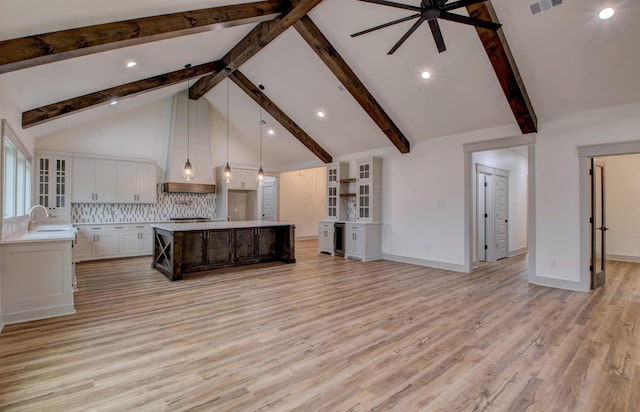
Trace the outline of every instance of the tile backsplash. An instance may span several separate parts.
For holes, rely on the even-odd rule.
[[[159,190],[157,194],[157,204],[101,203],[71,203],[71,223],[114,223],[167,221],[175,217],[187,218],[202,217],[215,219],[216,194],[164,193]]]

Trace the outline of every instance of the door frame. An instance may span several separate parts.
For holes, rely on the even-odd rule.
[[[589,174],[591,163],[591,158],[596,157],[610,156],[640,153],[640,140],[636,141],[578,146],[580,186],[580,273],[579,289],[583,291],[589,291],[591,284],[591,274],[590,267],[591,249],[590,245],[591,235],[591,225],[589,219],[591,215],[591,177]]]
[[[471,179],[475,178],[472,161],[472,153],[527,145],[528,161],[527,237],[528,251],[528,283],[535,283],[536,277],[535,273],[536,254],[535,209],[535,133],[522,136],[517,136],[491,140],[465,144],[463,145],[464,157],[464,172],[465,222],[464,269],[466,273],[471,273],[473,269],[473,224],[474,220],[472,215],[474,212]]]

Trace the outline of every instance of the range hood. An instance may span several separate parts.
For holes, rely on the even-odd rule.
[[[215,183],[214,169],[212,163],[211,143],[209,134],[210,124],[209,105],[205,97],[196,101],[187,99],[187,91],[185,90],[173,96],[171,123],[166,155],[165,179],[162,185],[162,191],[166,193],[215,193]],[[188,157],[191,161],[194,172],[194,179],[187,183],[183,178],[183,168]]]

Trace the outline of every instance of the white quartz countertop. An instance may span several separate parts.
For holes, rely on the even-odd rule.
[[[295,226],[294,223],[287,222],[265,221],[259,221],[219,221],[209,222],[187,223],[155,223],[151,224],[151,227],[173,232],[178,231],[193,231],[204,230],[225,229],[248,228],[282,226]]]
[[[58,224],[54,225],[45,225],[37,226],[34,230],[17,233],[7,238],[1,240],[0,244],[30,243],[39,242],[67,241],[75,239],[75,231],[71,224]]]

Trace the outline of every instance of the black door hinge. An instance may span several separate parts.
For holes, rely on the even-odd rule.
[[[589,171],[589,175],[592,176],[593,176],[593,169],[590,169]]]
[[[589,271],[592,272],[593,272],[594,269],[592,265],[589,266]]]
[[[486,246],[485,244],[484,249],[487,250],[488,248],[487,244]]]
[[[488,218],[488,214],[485,213],[484,216],[486,218]]]
[[[589,219],[589,223],[593,224],[593,217],[590,217]]]

